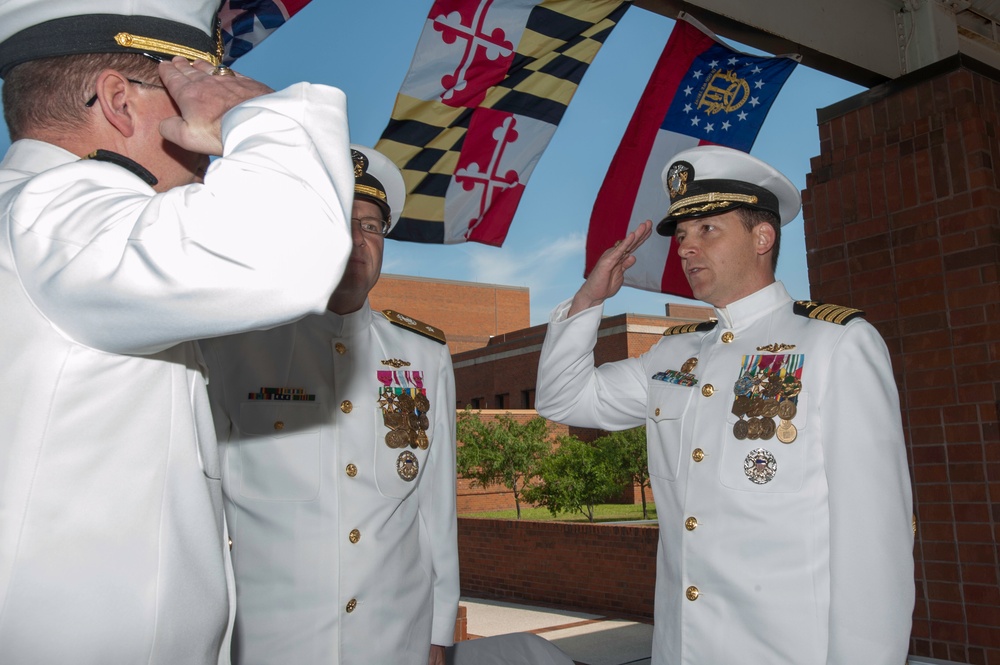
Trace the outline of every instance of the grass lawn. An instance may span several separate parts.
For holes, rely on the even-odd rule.
[[[642,519],[642,506],[626,504],[603,504],[594,507],[595,522],[610,522]],[[588,522],[587,517],[581,513],[561,513],[554,518],[547,508],[522,507],[522,519],[529,520],[541,520],[571,522]],[[511,510],[468,513],[458,515],[464,518],[507,519],[517,519],[516,510]],[[647,510],[649,519],[656,519],[656,512],[654,503],[647,503]]]

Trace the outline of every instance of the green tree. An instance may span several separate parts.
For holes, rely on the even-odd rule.
[[[651,487],[648,466],[645,425],[640,427],[611,433],[599,438],[594,442],[606,457],[607,464],[622,485],[638,485],[640,489],[643,519],[648,519],[646,489]]]
[[[509,414],[498,415],[491,419],[482,419],[481,414],[468,407],[459,415],[456,422],[457,438],[461,443],[457,450],[457,468],[462,477],[472,480],[474,486],[502,485],[513,493],[518,519],[521,519],[521,503],[522,493],[528,481],[535,475],[539,462],[551,452],[552,444],[549,438],[548,424],[542,417],[536,417],[523,424],[519,423]]]
[[[525,489],[523,495],[526,500],[549,509],[554,517],[561,512],[580,512],[594,522],[594,506],[606,501],[621,491],[621,484],[607,463],[607,458],[597,446],[581,441],[574,436],[560,437],[558,449],[542,461],[537,472],[541,482]]]

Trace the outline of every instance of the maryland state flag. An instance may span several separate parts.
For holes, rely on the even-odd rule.
[[[664,216],[670,203],[662,184],[661,173],[676,153],[699,145],[714,144],[749,152],[772,104],[797,63],[798,56],[756,56],[734,50],[683,12],[675,25],[608,170],[593,209],[587,239],[585,276],[605,251],[648,218],[656,225]],[[625,284],[646,290],[693,297],[671,239],[654,233],[634,254],[638,261],[625,273]]]
[[[219,18],[224,44],[223,64],[230,65],[237,59],[248,52],[310,2],[310,0],[224,0],[220,5]]]
[[[376,147],[401,168],[407,189],[406,206],[390,236],[394,239],[428,243],[458,243],[470,241],[497,246],[502,245],[528,179],[551,138],[590,63],[629,5],[621,0],[436,0],[431,8],[408,73],[399,91],[390,122]]]

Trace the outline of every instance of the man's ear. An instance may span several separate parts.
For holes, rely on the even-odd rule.
[[[114,69],[106,69],[99,74],[96,83],[97,105],[108,123],[125,137],[131,137],[136,131],[136,117],[130,103],[132,90],[127,77]]]
[[[757,225],[753,231],[753,235],[758,255],[764,255],[773,248],[776,237],[776,232],[773,226],[769,223],[764,222]]]

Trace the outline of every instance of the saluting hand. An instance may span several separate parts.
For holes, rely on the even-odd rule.
[[[615,245],[604,252],[595,265],[584,283],[574,297],[567,316],[571,316],[581,311],[600,304],[617,293],[624,282],[624,272],[637,262],[632,253],[651,236],[652,224],[651,220],[646,220]]]
[[[211,155],[222,155],[221,120],[224,114],[235,106],[247,100],[274,91],[265,85],[240,74],[221,76],[211,75],[215,68],[209,63],[199,60],[192,63],[179,56],[159,64],[159,75],[174,102],[180,110],[180,115],[163,120],[160,125],[160,133],[167,140],[193,152]]]

